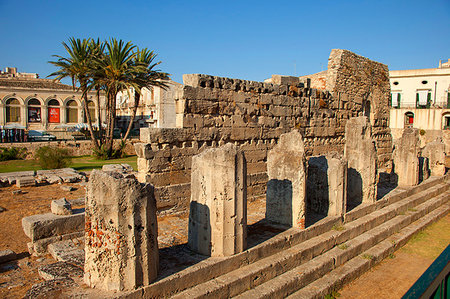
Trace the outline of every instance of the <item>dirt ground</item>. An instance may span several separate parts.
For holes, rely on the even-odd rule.
[[[376,298],[401,298],[447,246],[450,244],[450,213],[446,216],[416,235],[402,248],[396,251],[393,256],[384,260],[379,264],[339,291],[339,299]]]
[[[53,185],[49,185],[19,188],[23,193],[19,194],[13,194],[13,191],[20,190],[14,186],[0,188],[0,207],[7,209],[0,213],[0,251],[10,249],[14,251],[18,255],[18,259],[14,262],[0,265],[0,298],[22,298],[28,289],[34,284],[38,282],[43,281],[38,274],[37,267],[47,263],[54,262],[50,256],[42,257],[33,257],[28,254],[27,244],[30,240],[23,231],[21,223],[22,218],[31,215],[45,213],[49,213],[51,201],[65,197],[67,199],[76,199],[85,196],[85,188],[78,184],[69,184],[77,189],[70,192],[62,190],[60,185],[57,184]]]

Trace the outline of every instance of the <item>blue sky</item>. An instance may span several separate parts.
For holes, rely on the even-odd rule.
[[[171,73],[174,80],[181,83],[183,73],[200,73],[242,79],[261,81],[274,74],[293,75],[307,75],[326,69],[329,54],[332,48],[347,49],[369,58],[387,64],[391,70],[437,67],[439,59],[450,59],[450,0],[410,1],[335,1],[318,0],[312,1],[132,1],[117,0],[100,1],[62,1],[0,0],[1,25],[0,30],[0,69],[14,65],[22,72],[35,72],[45,77],[56,69],[46,62],[52,59],[52,54],[65,55],[61,42],[66,41],[70,37],[118,38],[132,42],[140,47],[147,47],[157,52],[163,71]]]

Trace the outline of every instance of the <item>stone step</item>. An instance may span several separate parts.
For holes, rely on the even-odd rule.
[[[241,282],[244,286],[243,281],[255,285],[252,279],[256,278],[255,283],[260,284],[270,279],[284,267],[294,260],[293,267],[297,266],[298,251],[307,254],[312,258],[332,248],[338,244],[342,243],[393,218],[399,213],[410,213],[408,210],[441,192],[448,190],[450,185],[446,183],[448,176],[436,178],[431,178],[420,185],[407,189],[396,189],[375,203],[358,207],[346,213],[344,223],[340,217],[327,217],[304,230],[292,228],[280,233],[272,238],[241,253],[225,258],[209,258],[194,265],[137,290],[120,294],[116,297],[126,298],[143,297],[168,297],[184,291],[192,292],[188,289],[212,280],[213,289],[226,290],[227,287],[222,286],[223,280],[220,276],[248,266],[248,273]],[[269,271],[263,275],[258,275],[260,267],[264,268],[268,264]],[[276,257],[279,263],[267,263],[270,259]],[[300,263],[307,260],[300,258]],[[296,249],[289,249],[296,246]]]
[[[385,237],[386,232],[390,234],[395,225],[389,226],[390,222],[388,220],[394,217],[399,213],[403,213],[409,207],[427,200],[433,196],[438,192],[447,189],[442,184],[434,187],[425,194],[420,193],[412,198],[408,198],[394,205],[386,207],[381,210],[371,213],[377,215],[368,215],[350,223],[345,231],[340,231],[334,230],[330,231],[263,259],[242,268],[237,269],[226,274],[180,293],[173,298],[186,298],[211,297],[215,296],[222,297],[227,297],[234,296],[248,289],[252,288],[281,274],[313,258],[350,239],[355,237],[371,228],[378,227],[372,230],[375,232],[375,242],[379,241],[378,239]],[[377,237],[377,232],[381,232],[385,234]],[[360,249],[356,245],[355,250]]]
[[[369,248],[373,247],[382,242],[389,239],[396,240],[395,234],[399,231],[408,231],[408,225],[415,221],[424,219],[430,215],[431,219],[438,219],[432,215],[443,216],[442,211],[448,211],[448,200],[450,197],[450,191],[446,192],[402,214],[401,214],[366,232],[357,236],[346,242],[342,243],[325,253],[295,268],[280,275],[269,281],[241,294],[238,298],[279,298],[284,297],[323,276],[327,273],[366,251],[370,252]],[[391,245],[396,247],[405,245],[398,240],[398,245],[395,241]]]
[[[333,291],[341,288],[352,281],[387,257],[403,245],[416,233],[440,218],[445,216],[450,210],[450,205],[447,203],[426,215],[403,229],[396,234],[386,239],[345,263],[345,264],[337,268],[303,288],[287,297],[288,298],[322,298]]]

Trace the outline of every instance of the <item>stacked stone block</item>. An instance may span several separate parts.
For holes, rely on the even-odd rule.
[[[196,74],[183,75],[184,85],[183,90],[176,102],[176,112],[180,128],[164,129],[141,128],[141,144],[136,145],[138,160],[139,180],[154,183],[159,209],[187,209],[190,196],[190,177],[192,157],[208,148],[213,148],[229,142],[233,143],[242,149],[248,158],[248,190],[249,200],[265,195],[267,180],[266,153],[276,145],[281,135],[296,128],[303,135],[306,157],[326,154],[332,152],[343,153],[345,141],[345,126],[348,119],[368,113],[373,124],[373,137],[378,153],[378,166],[388,166],[391,159],[392,144],[387,121],[388,115],[389,81],[387,67],[363,57],[341,50],[332,50],[328,69],[330,74],[327,79],[327,90],[311,88],[309,80],[295,80],[281,76],[274,81],[279,84],[258,82]],[[370,102],[371,111],[366,111],[363,104]],[[370,70],[370,74],[365,73],[365,69]]]
[[[149,184],[141,184],[134,178],[130,177],[124,178],[121,173],[105,172],[94,170],[90,176],[87,193],[85,227],[85,252],[84,281],[88,285],[99,289],[121,291],[134,289],[141,286],[150,284],[156,277],[158,269],[158,255],[156,205],[153,193],[153,187]]]
[[[247,224],[246,226],[247,210],[246,185],[246,162],[243,154],[234,144],[228,144],[221,147],[207,150],[200,154],[193,157],[192,166],[191,198],[189,220],[188,245],[193,250],[206,256],[229,256],[241,252],[246,249]]]
[[[306,165],[304,145],[301,134],[297,131],[281,135],[279,143],[268,153],[267,164],[268,180],[266,198],[266,219],[273,222],[294,227],[305,228],[306,202]]]

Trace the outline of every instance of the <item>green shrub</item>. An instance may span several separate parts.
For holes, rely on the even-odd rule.
[[[39,148],[36,153],[36,157],[40,165],[44,169],[52,169],[65,168],[70,164],[71,160],[69,155],[69,151],[66,149],[57,148],[48,146],[44,146]]]
[[[23,159],[26,157],[27,150],[25,149],[27,148],[18,148],[14,147],[8,148],[2,148],[1,146],[0,151],[0,161],[16,160]]]
[[[100,150],[93,149],[93,155],[96,159],[103,160],[125,158],[126,156],[125,150],[126,142],[122,140],[123,141],[120,141],[119,147],[116,149],[112,149],[111,155],[110,153],[109,155],[105,145],[101,146]]]

